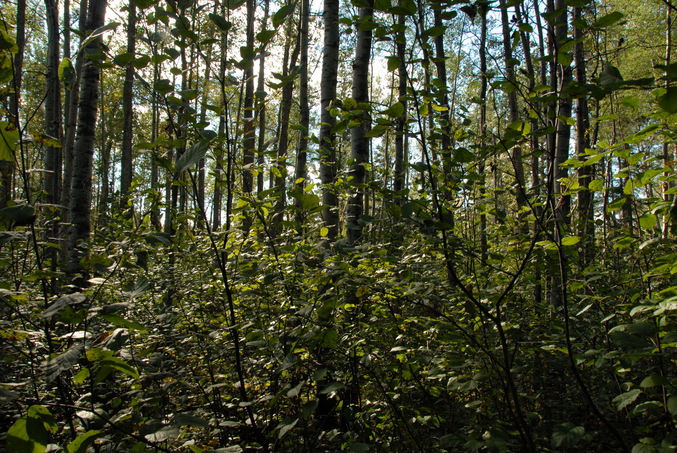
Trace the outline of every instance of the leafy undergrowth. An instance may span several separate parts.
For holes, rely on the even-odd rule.
[[[677,405],[675,366],[677,287],[673,285],[677,254],[674,243],[662,240],[616,248],[616,257],[576,271],[568,283],[568,312],[535,300],[534,294],[540,283],[534,270],[549,267],[548,250],[528,255],[528,242],[481,262],[459,241],[449,248],[460,283],[452,284],[439,238],[417,232],[379,244],[350,247],[340,241],[328,248],[317,231],[268,242],[259,236],[213,235],[214,243],[204,234],[184,232],[174,237],[138,230],[118,235],[124,241],[104,242],[88,264],[93,276],[86,290],[45,297],[62,276],[31,264],[27,233],[3,238],[1,349],[3,360],[0,420],[8,452],[163,451],[222,452],[259,451],[439,452],[576,451],[620,451],[619,443],[632,452],[673,451]],[[575,262],[577,249],[567,246],[568,261]],[[568,355],[566,336],[574,348]]]

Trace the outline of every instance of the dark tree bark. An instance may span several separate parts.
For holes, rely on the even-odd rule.
[[[68,262],[70,226],[71,213],[70,208],[74,160],[74,149],[78,116],[78,107],[80,96],[80,88],[86,52],[82,51],[77,55],[74,69],[75,73],[71,85],[67,86],[65,91],[64,126],[64,141],[62,149],[63,161],[63,177],[61,199],[60,203],[62,207],[61,216],[61,227],[60,236],[63,246],[61,250],[62,259]],[[87,22],[88,0],[81,0],[78,24],[81,33],[80,42],[85,39]],[[65,26],[64,33],[64,58],[70,58],[70,30]],[[64,9],[64,24],[70,24],[70,2],[66,2]]]
[[[284,215],[283,211],[287,203],[287,195],[286,191],[287,187],[287,163],[289,147],[289,127],[293,96],[294,82],[286,80],[295,66],[298,58],[300,48],[298,39],[290,55],[290,48],[291,42],[289,39],[285,46],[283,61],[282,63],[283,67],[282,73],[285,84],[282,88],[282,96],[279,111],[278,145],[276,166],[277,172],[274,178],[277,199],[275,205],[275,215],[273,229],[274,234],[280,233],[280,225]],[[289,23],[289,29],[287,35],[291,35],[292,23]]]
[[[60,61],[60,37],[58,7],[54,0],[45,0],[48,35],[46,90],[44,105],[45,109],[45,134],[52,139],[62,142],[62,119],[61,86],[58,73]],[[46,145],[44,153],[45,170],[43,184],[43,189],[45,193],[45,204],[56,206],[60,200],[62,163],[61,146]],[[43,212],[47,221],[45,233],[48,242],[58,242],[59,224],[54,211],[49,208]],[[57,264],[57,251],[53,248],[48,248],[45,253],[45,257],[49,260],[54,270]]]
[[[263,93],[265,92],[265,80],[266,58],[267,53],[265,44],[264,44],[259,55],[259,69],[257,78],[256,99],[256,105],[257,119],[259,127],[258,136],[257,163],[260,169],[264,167],[265,161],[267,120],[266,97]],[[262,30],[266,30],[269,15],[270,1],[266,0],[264,4],[264,16],[261,25]],[[259,171],[257,175],[257,193],[263,192],[265,180],[265,172]]]
[[[9,127],[19,127],[20,123],[19,112],[19,107],[21,99],[21,93],[24,53],[25,47],[25,24],[26,0],[17,0],[16,25],[16,39],[17,51],[14,56],[12,84],[13,90],[9,98]],[[15,164],[15,160],[0,160],[0,209],[6,207],[8,202],[12,197],[12,192]]]
[[[123,111],[123,134],[121,154],[120,193],[121,210],[125,210],[129,199],[133,176],[132,156],[133,136],[133,102],[134,66],[130,63],[125,70],[122,105]],[[127,39],[127,52],[134,56],[136,50],[136,6],[134,1],[130,1],[128,8]]]
[[[398,69],[398,92],[399,102],[404,106],[404,114],[397,118],[395,122],[395,147],[394,170],[394,178],[393,189],[395,193],[395,203],[401,206],[404,198],[401,194],[405,187],[405,154],[407,118],[407,102],[406,98],[407,92],[407,69],[405,63],[406,58],[405,53],[406,37],[404,31],[397,32],[395,44],[397,55],[401,63]],[[398,15],[398,24],[403,31],[406,19],[404,15]]]
[[[100,67],[95,59],[101,55],[101,48],[102,40],[100,36],[88,42],[84,50],[89,59],[84,65],[81,84],[77,133],[74,151],[73,173],[70,204],[71,224],[68,245],[68,270],[70,274],[76,274],[82,272],[81,259],[88,254],[87,242],[90,238],[91,226],[92,170],[98,108]],[[89,4],[86,29],[90,32],[104,25],[107,0],[91,0]]]
[[[435,57],[434,62],[436,69],[438,80],[438,104],[444,108],[440,113],[440,128],[442,132],[440,140],[440,151],[443,161],[443,168],[445,179],[445,185],[451,184],[450,177],[453,165],[451,157],[451,125],[448,94],[446,62],[446,53],[444,43],[444,34],[439,34],[434,37],[435,51]],[[434,27],[443,27],[442,12],[442,5],[433,5],[434,23]],[[449,188],[447,187],[447,194]]]
[[[243,107],[244,111],[243,120],[244,127],[243,138],[243,192],[248,195],[251,195],[253,191],[253,175],[251,168],[254,162],[255,158],[256,136],[255,131],[254,98],[254,84],[253,61],[248,56],[245,60],[246,66],[244,72],[245,85],[244,102]],[[254,50],[254,28],[256,5],[255,0],[246,0],[247,16],[246,45],[249,50]]]
[[[58,13],[58,9],[54,0],[45,0],[48,34],[48,50],[45,103],[45,135],[60,141],[62,136],[60,84],[58,72],[60,61],[60,39]],[[45,149],[44,159],[46,172],[44,177],[43,186],[46,196],[46,203],[55,204],[59,202],[61,159],[59,147],[47,145]]]
[[[372,32],[369,23],[373,18],[373,8],[364,6],[360,8],[357,26],[357,38],[353,68],[353,80],[352,97],[357,104],[355,116],[359,124],[350,129],[351,137],[351,157],[353,161],[349,174],[352,188],[348,202],[346,215],[347,235],[349,243],[354,244],[363,236],[363,226],[361,220],[364,208],[364,190],[363,186],[365,182],[366,172],[365,164],[369,163],[369,139],[366,135],[370,126],[368,101],[369,103],[369,67],[371,56]]]
[[[486,4],[479,5],[481,18],[480,45],[479,51],[480,61],[480,90],[479,97],[481,101],[480,109],[479,128],[480,139],[484,148],[486,138],[487,96],[488,87],[487,72],[487,17],[489,6]],[[480,214],[480,246],[482,262],[486,262],[488,255],[487,220],[484,208]],[[485,185],[485,160],[482,155],[480,164],[478,168],[482,179],[479,186],[480,199],[484,201],[486,192]],[[480,150],[484,153],[484,149]]]
[[[336,122],[330,111],[331,104],[336,98],[336,92],[338,68],[339,46],[339,0],[324,0],[324,42],[321,81],[321,121],[319,141],[320,167],[320,177],[322,185],[322,203],[325,207],[322,212],[322,217],[324,224],[328,229],[327,239],[334,241],[338,234],[338,199],[334,185],[337,173],[337,155],[335,145],[335,135],[332,130]]]
[[[309,12],[310,4],[309,0],[302,0],[301,10],[300,37],[300,64],[299,87],[300,138],[296,155],[296,161],[294,178],[295,180],[295,189],[302,194],[306,185],[307,171],[307,159],[308,137],[310,122],[310,112],[308,94],[308,61],[309,31]],[[297,211],[296,221],[298,231],[302,231],[305,220],[303,211],[301,208],[301,199],[299,198],[296,203]]]
[[[594,174],[594,165],[581,166],[578,171],[579,183],[586,188],[577,193],[578,197],[578,233],[582,240],[582,251],[579,255],[582,267],[588,266],[594,256],[594,232],[594,215],[593,204],[594,192],[587,190]],[[576,99],[576,153],[582,161],[586,159],[584,155],[586,149],[590,147],[590,126],[588,100],[584,95]],[[574,37],[577,41],[574,50],[574,59],[576,71],[576,78],[579,85],[584,87],[587,83],[586,66],[583,39],[584,31],[577,27],[574,30]],[[580,21],[582,17],[582,8],[574,6],[573,13],[574,21]]]
[[[556,0],[554,6],[554,12],[558,13],[553,25],[554,33],[552,34],[551,51],[553,58],[551,65],[551,89],[558,94],[558,100],[551,113],[551,117],[554,123],[556,131],[550,142],[551,173],[550,173],[552,189],[554,194],[562,194],[563,188],[560,181],[568,176],[568,171],[561,165],[568,159],[571,133],[571,127],[567,122],[560,119],[570,117],[572,113],[572,99],[564,92],[572,80],[572,72],[569,64],[562,64],[563,57],[560,52],[561,45],[566,41],[568,30],[568,24],[567,9],[563,0]],[[567,221],[570,208],[570,196],[562,196],[555,209],[556,218]]]
[[[506,0],[501,0],[500,5],[502,28],[504,56],[506,75],[506,80],[515,88],[508,93],[508,102],[509,118],[510,124],[518,121],[519,117],[517,97],[517,81],[515,73],[515,61],[513,57],[509,15],[508,12],[508,5]],[[520,210],[527,205],[525,178],[524,167],[522,155],[522,151],[520,146],[514,146],[511,151],[511,159],[515,175],[515,179],[518,186],[516,193],[516,201]]]

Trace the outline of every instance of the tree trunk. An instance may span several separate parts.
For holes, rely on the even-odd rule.
[[[406,37],[404,31],[397,32],[395,44],[397,55],[400,61],[400,65],[398,69],[398,96],[399,102],[404,106],[404,113],[395,120],[395,145],[394,178],[393,189],[395,193],[395,203],[401,207],[404,199],[402,192],[405,187],[405,153],[407,118],[407,71],[405,61],[406,57],[405,55]],[[402,14],[398,16],[398,24],[403,31],[404,29],[406,17]]]
[[[17,51],[14,57],[14,63],[12,81],[13,93],[10,94],[9,101],[9,126],[17,128],[20,127],[20,116],[21,92],[25,43],[25,24],[26,0],[17,0],[16,25],[16,39]],[[11,160],[0,160],[0,209],[4,208],[11,199],[14,175],[15,162],[12,158]]]
[[[290,56],[290,40],[291,30],[293,26],[290,21],[287,33],[287,40],[284,52],[282,73],[284,82],[282,89],[282,96],[280,104],[278,142],[278,149],[276,167],[277,172],[274,179],[276,190],[275,216],[274,220],[273,229],[274,234],[279,234],[280,230],[280,225],[283,219],[286,200],[287,161],[289,145],[289,126],[292,103],[293,103],[293,94],[294,82],[287,79],[296,64],[300,48],[299,44],[297,40],[293,51]]]
[[[479,97],[481,101],[480,107],[479,130],[480,139],[482,144],[481,153],[485,152],[487,106],[486,107],[488,89],[487,72],[487,17],[489,5],[484,4],[479,5],[481,18],[480,43],[479,53],[480,59],[480,90]],[[480,206],[481,211],[480,216],[480,246],[482,263],[485,263],[488,257],[487,220],[484,208]],[[485,171],[485,160],[483,154],[478,168],[481,179],[479,190],[481,200],[485,200],[485,196],[486,191],[485,186],[486,182]]]
[[[45,0],[48,35],[48,48],[45,103],[45,135],[60,142],[62,134],[60,84],[58,72],[60,61],[60,39],[58,13],[58,9],[54,0]],[[58,146],[46,145],[44,154],[45,168],[43,186],[46,196],[45,202],[49,204],[57,204],[59,201],[61,166],[60,148]]]
[[[91,226],[92,168],[95,140],[99,90],[100,67],[95,60],[89,60],[83,68],[78,113],[78,123],[76,140],[74,148],[73,176],[72,180],[70,205],[71,225],[68,244],[68,270],[71,275],[82,272],[81,259],[88,254],[87,242],[90,238]],[[104,25],[107,0],[90,0],[86,30],[91,32]],[[86,45],[84,52],[91,56],[99,55],[101,51],[102,40],[100,36],[93,39]]]
[[[253,60],[248,56],[244,58],[245,69],[244,74],[245,84],[243,126],[244,124],[243,141],[243,193],[247,195],[251,195],[253,191],[253,174],[251,168],[254,162],[255,156],[256,138],[254,122],[254,83]],[[255,0],[246,0],[247,16],[246,45],[249,50],[253,52],[254,46],[254,28],[256,4]]]
[[[296,157],[296,162],[294,180],[295,190],[301,194],[303,194],[306,184],[307,172],[307,161],[308,139],[310,120],[310,112],[308,94],[308,61],[309,31],[309,13],[310,4],[309,0],[302,0],[301,10],[300,39],[300,70],[299,91],[300,137]],[[301,205],[300,197],[296,202],[297,212],[296,219],[297,227],[297,231],[302,232],[305,221],[304,214]]]
[[[78,52],[74,69],[75,73],[71,85],[66,87],[65,95],[64,142],[62,147],[63,163],[63,179],[60,203],[62,208],[61,215],[61,227],[60,236],[62,243],[61,255],[64,261],[68,261],[71,212],[70,207],[74,160],[74,152],[78,115],[78,108],[80,97],[80,87],[85,58],[83,52]],[[78,24],[80,33],[80,44],[86,37],[88,0],[81,0]],[[64,26],[64,56],[70,59],[70,35],[69,26]],[[64,16],[64,24],[70,24],[69,8],[65,7]],[[66,5],[71,5],[68,1]]]
[[[125,76],[123,88],[123,97],[122,101],[123,117],[123,134],[121,154],[120,191],[120,202],[122,211],[126,210],[129,199],[133,176],[132,156],[133,136],[133,103],[134,67],[130,62],[125,69]],[[127,41],[127,52],[132,55],[135,55],[136,49],[136,6],[134,1],[130,1],[128,8]]]
[[[580,253],[580,260],[582,267],[587,266],[592,260],[594,256],[594,232],[594,217],[593,202],[594,192],[587,189],[594,174],[594,165],[581,166],[578,171],[579,181],[583,190],[578,192],[578,234],[582,239],[582,253]],[[590,139],[589,135],[590,127],[588,101],[584,95],[577,99],[576,116],[576,153],[582,161],[586,159],[584,153],[590,146]],[[581,86],[585,86],[587,82],[583,39],[585,31],[577,27],[574,30],[574,38],[577,42],[574,51],[574,57],[577,83]],[[582,19],[582,8],[574,7],[573,11],[575,24]]]
[[[349,173],[349,178],[351,186],[350,197],[347,204],[346,221],[348,243],[355,244],[363,235],[363,224],[361,220],[364,207],[364,187],[366,172],[365,164],[369,163],[369,139],[366,135],[370,127],[369,114],[369,68],[371,56],[372,32],[369,24],[372,20],[373,12],[370,1],[369,6],[360,7],[357,25],[357,38],[353,68],[353,80],[352,97],[357,104],[355,108],[355,119],[359,124],[351,128],[351,157],[353,161]]]
[[[324,0],[324,42],[321,81],[321,120],[319,141],[320,167],[320,177],[322,185],[322,203],[325,207],[322,212],[322,217],[324,224],[328,229],[327,238],[333,242],[338,234],[338,199],[334,185],[337,173],[337,156],[335,144],[335,134],[332,130],[336,122],[330,111],[331,102],[336,99],[339,49],[339,0]]]
[[[508,102],[509,120],[511,124],[519,120],[517,96],[517,82],[515,72],[515,61],[513,57],[508,8],[507,0],[500,0],[500,6],[502,27],[504,58],[506,69],[506,79],[512,86],[508,94]],[[511,159],[517,185],[516,196],[520,218],[525,214],[522,210],[527,204],[525,177],[521,146],[513,146],[511,150],[512,154]]]

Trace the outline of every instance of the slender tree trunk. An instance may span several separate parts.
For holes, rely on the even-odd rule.
[[[244,123],[243,142],[243,193],[247,195],[251,195],[253,191],[253,173],[251,169],[255,159],[256,138],[254,120],[254,84],[253,61],[246,57],[244,74],[245,84],[243,125]],[[246,45],[248,49],[254,50],[254,29],[256,5],[255,0],[246,0],[247,16]]]
[[[278,143],[278,150],[276,166],[277,172],[274,179],[275,183],[277,200],[275,206],[275,216],[273,228],[274,234],[279,234],[280,230],[280,225],[283,219],[284,211],[287,201],[286,185],[287,177],[287,162],[289,147],[289,126],[293,96],[294,82],[286,79],[295,66],[298,58],[300,47],[297,39],[296,44],[290,56],[291,34],[291,29],[294,25],[289,21],[287,37],[282,65],[283,67],[282,73],[285,85],[282,88],[282,98],[280,104]]]
[[[90,60],[83,68],[79,106],[77,135],[74,150],[73,177],[72,181],[70,202],[71,226],[68,245],[68,271],[73,274],[82,272],[81,259],[88,254],[87,242],[90,238],[91,224],[92,178],[92,168],[95,140],[99,90],[100,67],[94,60]],[[104,25],[107,0],[91,0],[89,5],[86,30],[92,31]],[[100,36],[91,40],[86,46],[84,51],[94,53],[100,52],[102,40]]]
[[[480,92],[479,97],[481,101],[480,108],[479,133],[482,144],[481,153],[485,152],[486,131],[487,103],[488,82],[487,77],[487,17],[489,5],[484,4],[479,5],[481,18],[480,43],[479,53],[480,57]],[[482,263],[486,262],[488,255],[487,220],[485,210],[481,207],[480,220],[480,246]],[[479,172],[481,176],[479,191],[481,200],[485,200],[485,196],[486,191],[485,187],[486,181],[484,156],[482,155],[479,167]]]
[[[594,217],[593,202],[594,192],[587,189],[594,174],[594,166],[589,165],[580,167],[578,171],[579,182],[584,189],[577,193],[578,197],[578,234],[582,239],[583,246],[580,255],[580,260],[582,267],[588,266],[594,256]],[[584,95],[577,99],[576,116],[576,153],[581,160],[585,160],[585,151],[590,145],[590,127],[588,101]],[[583,39],[584,31],[577,27],[574,30],[574,38],[577,42],[574,51],[574,57],[577,83],[581,86],[587,85],[586,68]],[[582,19],[582,8],[574,7],[573,12],[574,24]]]
[[[125,76],[123,88],[123,97],[122,101],[123,117],[123,134],[121,154],[120,191],[120,201],[122,211],[126,209],[129,199],[133,176],[132,156],[133,136],[133,103],[134,67],[130,62],[125,69]],[[135,55],[136,49],[136,6],[134,1],[130,1],[128,8],[127,39],[127,52],[132,55]]]
[[[48,34],[48,49],[45,106],[45,132],[49,137],[60,141],[62,134],[60,84],[58,72],[60,61],[60,39],[58,13],[58,9],[54,0],[45,0]],[[60,150],[58,146],[46,145],[45,150],[45,172],[43,189],[46,195],[46,202],[52,204],[59,203],[60,179]]]
[[[451,184],[450,176],[453,166],[451,150],[451,124],[449,106],[447,80],[447,69],[446,71],[447,60],[444,43],[444,34],[439,34],[434,37],[435,51],[435,64],[438,80],[438,103],[443,109],[440,113],[440,127],[442,131],[440,142],[440,151],[443,161],[443,168],[445,179],[445,186]],[[442,14],[441,6],[437,5],[433,9],[435,27],[443,27]]]
[[[560,181],[568,176],[568,171],[561,165],[568,159],[571,133],[571,125],[559,118],[569,118],[572,113],[572,99],[563,92],[572,81],[572,72],[569,64],[562,64],[561,59],[560,48],[567,38],[568,26],[567,8],[562,0],[556,0],[554,11],[558,13],[554,26],[553,43],[553,55],[555,60],[552,64],[551,81],[551,87],[558,95],[556,110],[553,115],[556,131],[553,143],[554,147],[551,151],[552,165],[552,175],[553,193],[562,194],[563,188]],[[561,196],[561,200],[557,204],[557,208],[555,214],[557,218],[567,221],[570,208],[570,196]]]
[[[44,106],[45,110],[45,134],[61,143],[62,139],[62,124],[61,87],[58,71],[60,62],[60,37],[58,8],[55,0],[45,0],[48,35],[46,90]],[[43,184],[43,189],[45,193],[45,202],[49,205],[55,206],[60,202],[62,160],[61,159],[61,147],[49,144],[45,148],[44,160],[45,164],[45,170]],[[45,232],[47,241],[52,242],[57,242],[59,231],[59,225],[55,211],[49,209],[44,212],[47,223]],[[52,269],[56,269],[58,255],[56,249],[47,247],[45,257],[50,260]]]
[[[223,110],[221,115],[219,115],[218,131],[218,135],[221,145],[216,147],[215,154],[215,171],[213,201],[212,216],[212,230],[215,231],[221,227],[221,223],[223,196],[223,190],[222,186],[225,172],[223,163],[225,156],[222,139],[226,136],[226,117],[228,110],[228,104],[226,90],[226,71],[228,59],[228,34],[223,31],[220,42],[220,51],[221,53],[218,72],[220,85],[220,104]],[[226,5],[222,2],[218,7],[215,3],[215,13],[219,12],[219,7],[221,15],[225,16],[227,12]]]
[[[68,261],[71,213],[70,209],[72,188],[73,168],[75,159],[74,153],[78,116],[78,108],[80,97],[80,89],[85,58],[83,49],[77,55],[74,69],[75,73],[71,85],[66,87],[65,100],[65,108],[64,141],[62,149],[63,161],[63,187],[60,203],[62,207],[61,216],[61,226],[60,236],[63,246],[61,250],[61,254],[64,261]],[[81,33],[80,42],[82,43],[86,36],[87,18],[87,12],[89,8],[89,0],[81,0],[78,24]],[[65,36],[70,37],[69,27],[70,19],[69,9],[65,9],[64,14]],[[66,58],[70,58],[70,43],[64,53]]]
[[[671,65],[672,45],[672,37],[673,15],[672,8],[668,7],[666,9],[665,49],[665,66],[667,67]],[[675,148],[675,144],[671,144],[666,141],[662,146],[664,166],[674,171],[676,167],[675,162],[677,152],[669,150],[671,146]],[[669,189],[675,187],[675,181],[671,179],[667,179],[663,186],[664,200],[672,204],[671,210],[675,209],[677,197],[666,193]],[[666,238],[670,228],[670,222],[665,221],[664,226],[663,233]],[[664,85],[667,91],[671,85],[671,78],[667,76]]]
[[[540,160],[538,151],[539,147],[539,138],[533,133],[530,138],[531,170],[531,187],[530,196],[535,197],[540,193],[541,180],[540,175]],[[524,55],[524,60],[527,72],[527,86],[528,92],[533,92],[537,76],[533,62],[531,47],[528,34],[524,31],[520,29],[522,48]],[[534,266],[534,298],[535,306],[540,306],[543,298],[543,290],[541,264],[542,260],[540,255],[536,257],[537,262]],[[535,132],[538,128],[538,113],[540,113],[540,104],[534,104],[529,107],[534,109],[537,113],[534,118],[530,119],[531,130]],[[524,4],[515,4],[515,14],[520,25],[524,24],[521,8]],[[537,235],[540,228],[539,222],[537,219],[533,225],[533,233]],[[533,207],[535,216],[539,217],[541,210],[540,206]]]
[[[20,128],[20,112],[22,80],[25,45],[25,26],[26,0],[17,0],[16,25],[16,39],[17,51],[14,56],[12,84],[13,90],[9,98],[9,109],[8,122],[10,127]],[[4,208],[12,197],[12,192],[15,164],[14,160],[0,160],[0,209]]]
[[[397,55],[401,63],[398,69],[398,96],[399,102],[404,106],[404,113],[395,120],[395,148],[394,171],[394,180],[393,189],[395,193],[395,201],[397,205],[401,206],[403,202],[404,198],[401,194],[405,187],[405,165],[404,165],[407,119],[407,74],[405,50],[406,42],[406,37],[404,31],[406,17],[402,14],[398,16],[398,25],[402,31],[397,33],[395,42]]]
[[[353,161],[349,175],[352,188],[347,206],[346,220],[348,241],[353,245],[363,236],[363,225],[361,221],[364,207],[364,187],[366,172],[365,164],[369,163],[369,139],[366,135],[370,127],[369,114],[369,67],[371,56],[372,33],[371,28],[368,24],[372,19],[373,14],[372,3],[368,2],[370,6],[360,7],[357,31],[357,40],[353,65],[353,80],[352,97],[357,102],[356,110],[362,111],[355,120],[360,123],[351,128],[351,157]]]
[[[517,81],[515,73],[515,61],[513,57],[509,15],[508,12],[508,5],[506,0],[500,0],[500,5],[502,28],[504,56],[506,71],[506,80],[512,85],[512,89],[508,92],[508,100],[509,122],[513,123],[519,120],[518,104],[517,99]],[[521,211],[527,204],[525,177],[522,150],[520,146],[513,146],[511,152],[512,153],[511,160],[517,185],[516,198],[521,218],[525,213]]]
[[[306,185],[307,173],[307,162],[308,140],[310,121],[310,112],[308,94],[308,68],[309,26],[310,4],[309,0],[302,0],[301,9],[300,38],[300,67],[299,90],[300,137],[296,157],[295,176],[295,189],[302,194]],[[296,203],[297,211],[296,219],[297,227],[297,231],[303,231],[305,220],[304,213],[301,206],[301,199],[299,198]]]
[[[265,90],[266,47],[264,43],[259,56],[259,69],[257,78],[256,99],[256,109],[259,128],[258,137],[257,162],[259,169],[257,176],[257,193],[264,192],[265,174],[263,170],[265,162],[267,119],[266,103],[268,100],[263,94]],[[264,4],[264,16],[261,25],[262,30],[266,30],[269,15],[270,1],[266,0]]]
[[[332,242],[336,239],[338,232],[338,199],[334,185],[337,173],[337,157],[335,139],[335,134],[332,130],[336,121],[330,110],[331,103],[336,99],[339,50],[339,0],[324,0],[324,42],[321,81],[321,120],[319,141],[320,167],[320,177],[322,185],[322,203],[325,207],[322,212],[323,223],[328,229],[327,239]]]

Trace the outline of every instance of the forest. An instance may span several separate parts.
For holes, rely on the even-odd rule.
[[[163,452],[611,452],[662,453],[677,451],[677,101],[676,2],[667,0],[169,0],[5,0],[0,9],[0,453]]]

